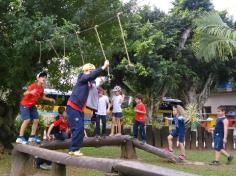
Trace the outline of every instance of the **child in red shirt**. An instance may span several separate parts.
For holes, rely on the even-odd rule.
[[[45,72],[40,72],[37,76],[37,82],[34,83],[30,85],[24,93],[24,97],[22,99],[20,103],[20,108],[21,118],[23,122],[20,129],[20,133],[16,141],[16,143],[24,144],[28,144],[28,142],[29,141],[30,142],[40,143],[42,141],[36,136],[35,136],[39,121],[39,117],[36,106],[38,99],[42,99],[46,101],[55,102],[55,100],[51,98],[46,97],[44,94],[44,87],[43,87],[46,81],[47,77],[47,73]],[[28,141],[23,137],[25,136],[24,135],[25,130],[32,119],[33,123],[31,132],[31,136],[30,136]]]
[[[55,119],[55,120],[50,126],[47,133],[47,137],[49,140],[52,139],[51,133],[52,134],[53,134],[55,138],[56,139],[60,140],[64,140],[68,138],[69,136],[69,126],[66,113],[65,110],[65,108],[61,106],[61,107],[58,108],[58,112],[59,114]]]
[[[133,125],[133,129],[134,137],[136,140],[138,136],[138,128],[140,128],[141,137],[142,141],[142,144],[145,144],[146,142],[145,124],[145,119],[146,109],[144,104],[143,104],[141,95],[137,95],[135,98],[136,105],[135,110],[136,114],[135,117],[135,121]]]

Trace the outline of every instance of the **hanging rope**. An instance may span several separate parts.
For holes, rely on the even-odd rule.
[[[104,49],[103,50],[103,46],[99,35],[97,28],[98,28],[98,26],[97,24],[94,28],[97,36],[97,38],[99,42],[103,55],[105,60],[107,60]],[[109,66],[108,69],[108,79],[110,82],[111,78],[110,71],[109,70]]]
[[[65,36],[62,36],[63,40],[63,50],[64,52],[63,57],[65,57]]]
[[[61,58],[60,57],[53,45],[51,41],[49,40],[47,40],[51,46],[51,47],[54,51],[57,56],[57,58]]]
[[[79,36],[80,32],[79,31],[75,31],[75,32],[77,39],[78,43],[78,47],[80,51],[80,54],[82,59],[83,65],[85,64],[84,59],[82,52],[81,45],[80,46]]]
[[[125,49],[127,57],[129,64],[130,65],[132,65],[130,59],[128,52],[126,43],[124,35],[124,33],[120,19],[120,15],[123,13],[118,13],[117,16],[120,28],[121,32],[121,37],[122,35],[123,42]]]
[[[40,41],[36,41],[36,43],[39,43],[39,57],[38,64],[42,63],[41,62],[42,48],[41,44],[42,46],[42,42]]]

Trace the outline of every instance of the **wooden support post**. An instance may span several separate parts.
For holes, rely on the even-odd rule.
[[[198,129],[197,127],[198,139],[197,137],[198,143],[198,149],[200,149],[200,150],[205,148],[204,145],[204,136],[205,128],[201,127],[199,127]]]
[[[233,150],[234,148],[233,134],[233,129],[229,129],[228,132],[227,142],[226,147],[227,150]]]
[[[28,154],[19,152],[20,151],[13,150],[12,152],[12,156],[11,169],[10,176],[18,176],[33,175],[34,170],[33,163],[33,158],[29,155]]]
[[[186,149],[190,149],[190,138],[191,132],[191,128],[189,128],[186,130],[185,137],[185,147]]]
[[[136,151],[132,141],[131,140],[127,140],[124,144],[121,145],[121,158],[126,159],[137,159]]]
[[[52,163],[52,165],[51,176],[66,176],[66,166],[62,164],[54,163]]]
[[[154,142],[152,129],[152,125],[146,125],[146,134],[147,138],[146,142],[150,145],[154,145]]]
[[[195,151],[196,147],[196,140],[197,134],[196,136],[197,131],[191,131],[191,138],[190,145],[190,149],[194,149]]]
[[[161,131],[161,147],[164,147],[162,148],[167,147],[168,147],[168,143],[167,138],[169,134],[169,127],[166,126],[162,128]]]
[[[212,134],[213,133],[205,132],[205,138],[206,148],[208,149],[212,149],[212,143],[213,141]]]

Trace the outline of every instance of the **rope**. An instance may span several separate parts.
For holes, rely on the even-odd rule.
[[[97,38],[99,42],[103,55],[105,60],[107,60],[104,49],[103,50],[103,46],[99,35],[97,28],[98,26],[97,24],[94,28],[97,36]],[[108,69],[108,78],[110,81],[110,77],[111,75],[110,76],[109,66]]]
[[[129,64],[130,66],[131,64],[131,63],[127,48],[126,41],[125,40],[124,33],[120,19],[120,17],[121,13],[117,13],[117,16],[120,28],[121,32],[121,37],[122,35],[123,42],[125,49],[127,57]]]
[[[65,56],[65,36],[62,36],[63,40],[63,41],[64,49],[63,47],[64,53],[64,58]]]
[[[40,54],[39,52],[39,58],[38,62],[40,65],[41,61],[41,56],[42,54],[41,55],[42,51],[41,45],[43,43],[41,41],[37,41],[35,42],[39,43],[39,50]]]
[[[79,40],[79,33],[81,32],[76,32],[75,30],[75,32],[77,39],[78,43],[78,47],[80,51],[80,54],[82,59],[83,65],[85,64],[84,59],[82,52],[82,51]]]
[[[58,58],[60,58],[60,57],[53,45],[51,41],[49,39],[48,41],[54,51]]]

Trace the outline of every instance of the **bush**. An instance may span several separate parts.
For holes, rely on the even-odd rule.
[[[132,125],[134,121],[135,117],[135,113],[134,108],[128,107],[129,108],[124,108],[123,111],[123,117],[124,115],[123,120],[123,124],[126,125]]]

